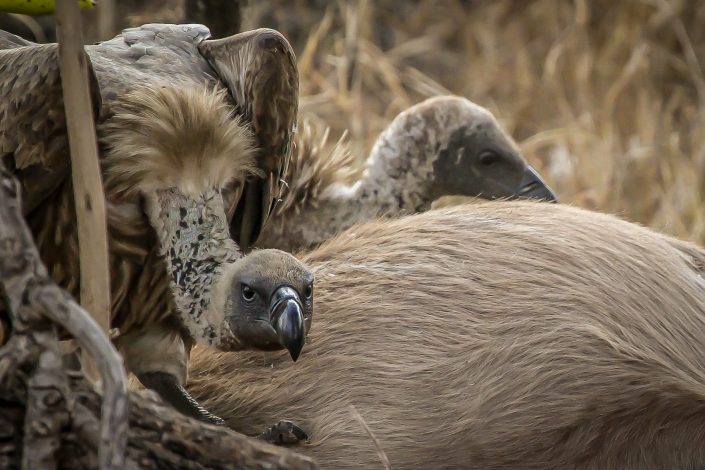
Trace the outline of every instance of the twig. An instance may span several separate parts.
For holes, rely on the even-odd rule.
[[[99,36],[100,40],[106,40],[111,38],[115,35],[117,12],[115,0],[101,0],[97,11]]]
[[[88,58],[83,46],[79,8],[76,0],[56,0],[56,16],[59,47],[60,67],[72,166],[72,177],[76,210],[80,256],[80,300],[83,307],[90,313],[107,335],[110,325],[110,290],[105,200],[99,163],[87,69]],[[89,377],[95,378],[95,374],[87,364],[91,361],[83,361]]]
[[[374,434],[355,407],[353,405],[349,405],[350,411],[354,418],[358,420],[365,431],[373,442],[377,451],[379,457],[385,469],[386,470],[390,470],[391,468],[390,462],[379,441]]]
[[[124,464],[124,455],[127,439],[127,383],[121,357],[106,335],[97,325],[85,310],[54,286],[47,286],[33,292],[36,304],[44,315],[65,328],[74,338],[80,347],[94,359],[101,377],[103,395],[100,436],[99,459],[101,469],[122,469]]]

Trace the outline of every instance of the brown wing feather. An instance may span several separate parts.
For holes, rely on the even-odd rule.
[[[59,67],[57,44],[36,44],[0,30],[0,158],[15,172],[23,187],[23,207],[26,215],[32,211],[64,182],[71,172]],[[129,28],[115,38],[96,45],[87,46],[93,103],[98,124],[110,116],[112,102],[141,83],[153,82],[182,83],[217,83],[217,78],[204,58],[198,52],[196,45],[209,35],[208,28],[198,25],[146,25],[139,28]]]
[[[37,45],[5,32],[0,32],[0,158],[19,178],[23,186],[23,206],[44,261],[56,282],[77,296],[80,279],[78,265],[78,247],[70,173],[70,163],[58,59],[58,46],[54,44]],[[112,115],[112,103],[123,94],[145,82],[190,83],[218,84],[215,74],[195,45],[209,34],[204,26],[148,25],[144,27],[127,30],[113,40],[86,47],[89,59],[95,116],[99,128],[104,120]],[[112,309],[117,324],[127,330],[137,326],[156,322],[170,314],[164,268],[151,251],[154,243],[140,210],[132,205],[115,205],[108,200],[108,223],[110,234]],[[146,283],[151,287],[147,296],[134,296],[135,287]]]
[[[0,37],[0,127],[0,152],[6,165],[15,172],[23,187],[23,209],[26,215],[56,190],[70,173],[70,161],[67,149],[66,127],[58,59],[58,44],[35,44],[5,32]],[[96,110],[100,104],[95,78],[91,72],[93,99]]]
[[[263,172],[265,178],[251,178],[244,187],[232,220],[231,231],[243,250],[247,250],[255,242],[280,198],[289,161],[298,108],[298,95],[299,81],[295,55],[289,43],[278,31],[262,28],[222,39],[202,41],[198,49],[215,70],[221,80],[226,83],[240,113],[251,125],[259,147],[258,166]]]
[[[298,103],[298,76],[293,53],[281,34],[268,30],[239,35],[239,45],[233,50],[225,38],[227,48],[206,46],[216,53],[205,57],[198,53],[198,46],[208,34],[207,28],[197,25],[146,25],[127,30],[112,40],[86,48],[90,61],[98,127],[112,115],[112,102],[127,91],[146,83],[164,82],[174,84],[189,82],[219,86],[227,84],[234,101],[255,132],[261,152],[258,164],[266,178],[248,183],[245,188],[235,188],[235,194],[245,192],[240,211],[245,243],[257,237],[281,190],[281,180],[286,171]],[[56,281],[76,295],[78,286],[77,244],[70,177],[70,166],[56,44],[37,45],[0,34],[0,156],[19,176],[27,195],[25,199],[33,209],[28,217],[44,259]],[[109,199],[109,228],[111,235],[113,310],[117,323],[129,330],[134,325],[152,323],[169,314],[170,309],[164,276],[155,274],[161,260],[153,260],[152,241],[140,213],[120,217],[119,207],[112,207]],[[155,293],[144,303],[133,305],[131,291],[151,279],[156,279],[148,291]]]

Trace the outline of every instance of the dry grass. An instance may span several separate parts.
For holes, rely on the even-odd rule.
[[[564,202],[614,213],[675,235],[705,244],[705,213],[701,208],[705,187],[705,0],[248,0],[243,29],[265,26],[281,30],[296,48],[301,76],[301,115],[319,126],[331,126],[330,144],[347,130],[355,154],[361,162],[378,134],[399,111],[430,96],[447,93],[460,94],[492,110],[516,139],[528,159],[543,173]],[[152,21],[179,21],[184,0],[130,0],[131,25]]]
[[[427,97],[444,93],[461,94],[492,110],[519,143],[527,158],[544,173],[564,202],[614,213],[684,238],[705,242],[705,218],[701,207],[705,191],[705,2],[664,0],[532,0],[461,1],[453,0],[301,1],[263,0],[251,3],[245,13],[245,27],[271,26],[280,30],[295,44],[301,75],[301,115],[331,128],[332,143],[348,128],[355,153],[363,159],[377,135],[399,111]]]

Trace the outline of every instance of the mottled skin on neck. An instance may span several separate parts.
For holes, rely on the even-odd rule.
[[[221,349],[232,349],[237,343],[225,317],[223,299],[217,299],[216,292],[230,265],[243,256],[230,236],[221,193],[213,188],[198,195],[187,195],[174,188],[151,192],[146,198],[148,216],[158,229],[160,253],[165,258],[176,311],[192,337],[200,342]]]

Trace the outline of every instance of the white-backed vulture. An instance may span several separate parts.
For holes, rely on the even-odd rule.
[[[524,159],[511,137],[506,133],[488,110],[462,97],[450,95],[430,98],[409,108],[398,115],[376,140],[366,161],[363,174],[355,181],[355,171],[351,166],[353,159],[344,139],[339,140],[329,153],[324,153],[328,130],[319,138],[313,127],[304,121],[303,131],[295,136],[295,146],[286,179],[290,189],[284,191],[283,200],[258,240],[258,246],[283,249],[290,252],[314,246],[358,222],[381,216],[396,216],[429,210],[434,200],[442,196],[476,196],[486,199],[509,198],[531,198],[555,201],[555,196],[538,174]]]
[[[239,286],[230,283],[243,251],[249,250],[278,200],[289,157],[298,108],[298,75],[294,54],[287,40],[275,30],[260,29],[217,40],[208,40],[209,30],[201,25],[150,24],[126,30],[112,40],[86,47],[106,191],[111,271],[112,326],[121,332],[116,341],[132,370],[140,379],[157,371],[168,382],[151,388],[177,390],[186,379],[184,366],[192,341],[223,350],[257,347],[258,341],[241,333],[278,339],[272,326],[258,321],[251,329],[233,329],[237,320],[230,301],[240,297]],[[35,44],[0,31],[0,158],[23,185],[23,208],[42,257],[55,281],[75,296],[79,291],[78,241],[56,44]],[[303,337],[290,338],[279,347],[302,344]],[[180,339],[166,343],[161,339],[177,330]],[[201,409],[194,408],[194,413],[206,418]],[[294,358],[301,350],[291,350]]]
[[[316,324],[307,341],[306,359],[292,366],[281,354],[231,354],[194,350],[188,390],[238,430],[250,434],[280,415],[294,420],[310,434],[310,443],[295,448],[329,469],[383,468],[374,443],[350,408],[355,407],[389,460],[391,468],[566,469],[704,468],[705,456],[705,250],[611,216],[562,205],[513,201],[469,204],[386,221],[373,221],[353,227],[301,258],[316,275]]]

